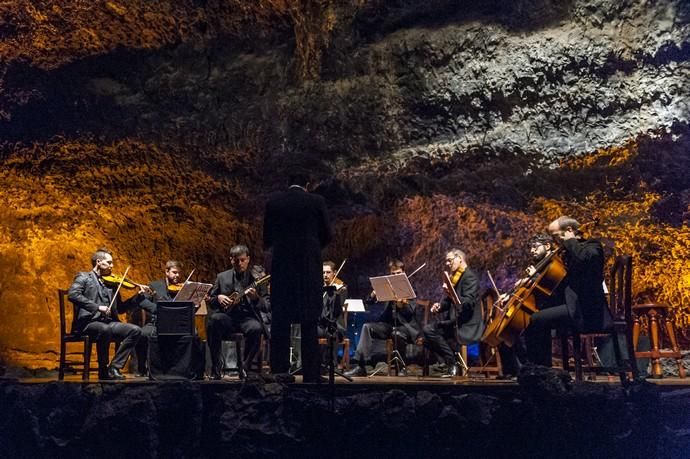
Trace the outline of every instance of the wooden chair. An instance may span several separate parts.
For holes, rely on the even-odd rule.
[[[486,343],[479,342],[479,366],[470,366],[468,372],[483,373],[487,379],[491,375],[499,376],[503,374],[501,358],[497,347],[491,346]],[[486,328],[493,318],[494,312],[493,304],[496,299],[493,290],[485,290],[480,297],[480,303],[483,320]],[[467,347],[464,344],[465,352]]]
[[[652,366],[652,378],[662,378],[663,374],[660,362],[660,358],[672,358],[676,360],[677,365],[680,378],[685,378],[685,371],[674,325],[672,319],[668,317],[671,306],[664,304],[647,303],[632,306],[634,314],[634,322],[632,336],[632,340],[635,356],[642,358],[646,357],[651,358]],[[652,348],[648,351],[637,351],[641,325],[641,318],[647,318],[647,328]],[[660,346],[664,333],[671,344],[671,350],[661,350]]]
[[[343,357],[340,364],[341,369],[346,370],[350,369],[350,339],[345,335],[342,340],[336,344],[341,345],[343,349]],[[346,302],[343,306],[343,312],[341,322],[340,320],[341,324],[346,330],[348,322],[348,311],[347,309],[348,305]],[[328,346],[328,338],[319,338],[317,343],[321,346]]]
[[[60,318],[60,344],[59,373],[58,378],[60,381],[64,380],[65,370],[82,370],[82,380],[86,381],[89,379],[92,345],[92,341],[88,335],[77,334],[72,331],[68,332],[67,327],[66,307],[68,291],[63,289],[57,289]],[[81,360],[72,360],[67,358],[67,344],[74,344],[78,344],[82,347],[81,354]]]
[[[628,255],[621,255],[616,257],[610,272],[609,283],[609,309],[613,317],[613,327],[609,330],[595,330],[584,333],[572,332],[573,352],[576,381],[583,381],[582,343],[584,338],[586,352],[587,368],[593,370],[597,368],[593,361],[592,340],[598,337],[609,337],[612,342],[616,360],[617,370],[622,383],[627,383],[627,369],[630,369],[634,379],[639,379],[639,373],[633,348],[632,287],[632,258]],[[562,342],[563,362],[563,369],[569,371],[568,335],[564,333]],[[618,338],[620,334],[626,338],[627,359],[623,359]]]

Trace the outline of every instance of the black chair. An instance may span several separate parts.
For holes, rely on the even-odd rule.
[[[632,305],[632,258],[628,255],[621,255],[616,257],[610,272],[609,287],[609,309],[614,319],[612,328],[608,330],[590,330],[582,333],[572,332],[573,353],[576,381],[583,381],[582,348],[583,337],[586,341],[588,366],[593,367],[591,342],[596,337],[608,337],[612,343],[616,361],[616,369],[622,383],[628,383],[627,370],[631,372],[634,380],[639,380],[639,372],[633,348],[633,341],[632,332],[633,328]],[[563,364],[564,370],[569,371],[568,342],[567,344],[568,335],[564,333],[562,342]],[[627,355],[627,359],[623,358],[618,336],[625,336]]]
[[[92,341],[88,335],[75,334],[73,331],[67,332],[66,323],[66,306],[68,290],[58,289],[58,294],[60,318],[60,350],[59,371],[58,380],[64,380],[65,369],[82,370],[82,380],[89,380],[90,366],[92,345]],[[82,360],[71,360],[67,359],[67,343],[77,343],[83,346],[81,353]]]

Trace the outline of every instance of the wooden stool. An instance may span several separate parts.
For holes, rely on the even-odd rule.
[[[635,314],[633,330],[633,346],[635,350],[635,356],[639,358],[651,358],[652,364],[652,377],[657,378],[662,378],[662,371],[660,358],[675,358],[677,363],[680,378],[685,378],[685,371],[683,366],[682,357],[677,341],[674,323],[667,318],[670,306],[665,304],[650,304],[633,305],[632,309]],[[648,334],[650,338],[651,346],[651,351],[637,352],[638,339],[640,332],[640,318],[644,316],[648,319]],[[667,337],[670,341],[672,347],[672,351],[664,351],[660,350],[660,330],[665,331]],[[660,329],[660,321],[662,325]]]

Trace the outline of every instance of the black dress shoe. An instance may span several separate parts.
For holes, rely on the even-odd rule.
[[[109,379],[114,380],[122,380],[126,379],[124,375],[123,376],[120,370],[114,367],[109,367],[108,370],[108,375]]]
[[[98,379],[101,380],[108,380],[112,379],[109,377],[109,373],[107,370],[104,372],[99,371],[99,374]]]
[[[367,376],[367,372],[366,369],[360,366],[358,366],[346,372],[345,373],[346,376],[351,377],[363,377]]]
[[[455,364],[449,366],[447,372],[443,377],[455,377],[460,375],[461,374],[459,365]]]

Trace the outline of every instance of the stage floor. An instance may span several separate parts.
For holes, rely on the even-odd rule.
[[[339,376],[335,376],[335,384],[339,386],[388,386],[392,388],[399,386],[458,386],[492,388],[514,388],[518,386],[517,379],[503,380],[492,377],[487,378],[482,375],[477,375],[449,378],[437,376],[391,376],[378,374],[370,377],[354,377],[351,382]],[[126,373],[126,380],[120,381],[99,381],[94,374],[89,381],[83,381],[80,375],[65,375],[64,383],[111,384],[158,384],[165,381],[152,380],[146,377],[136,377]],[[647,382],[667,388],[673,388],[690,387],[690,378],[665,377],[661,379],[647,378]],[[57,372],[53,374],[19,378],[19,382],[28,384],[45,383],[57,381]],[[599,375],[594,379],[586,378],[584,382],[589,384],[620,385],[620,379],[616,376],[605,376]],[[200,384],[243,384],[242,380],[233,375],[228,375],[219,380],[199,380],[190,382]],[[262,376],[255,374],[250,376],[250,381],[263,382]],[[302,376],[296,375],[294,385],[302,385]],[[327,380],[324,384],[316,385],[310,384],[307,386],[328,386]],[[573,380],[575,375],[571,373]]]

